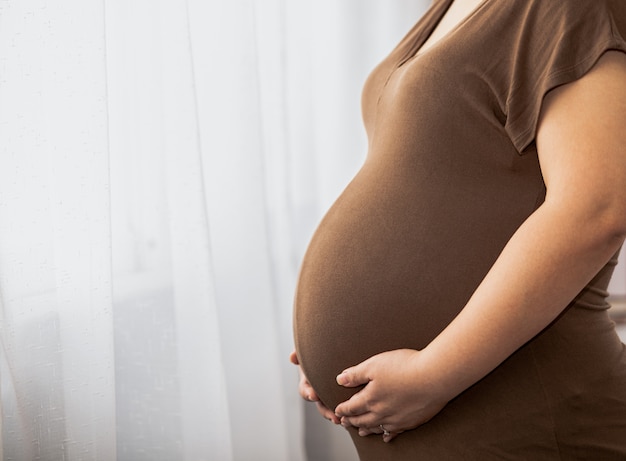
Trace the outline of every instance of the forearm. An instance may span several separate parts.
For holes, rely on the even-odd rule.
[[[550,324],[603,266],[618,249],[624,237],[602,222],[602,216],[598,217],[599,222],[581,226],[582,214],[550,204],[544,204],[515,233],[486,277],[458,316],[420,355],[420,362],[437,377],[436,384],[446,389],[451,399],[490,372],[516,350]]]

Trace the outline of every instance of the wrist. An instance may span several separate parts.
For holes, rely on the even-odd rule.
[[[439,354],[436,348],[429,345],[414,356],[414,361],[413,365],[418,372],[421,385],[426,387],[429,392],[439,395],[442,401],[448,402],[454,398],[472,384],[465,385],[466,378],[465,374],[461,368],[450,359],[450,357]]]

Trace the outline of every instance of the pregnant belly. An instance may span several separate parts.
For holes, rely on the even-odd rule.
[[[294,325],[296,347],[303,370],[324,403],[332,409],[356,391],[337,386],[335,378],[342,370],[383,351],[404,348],[420,349],[426,346],[459,312],[490,266],[493,257],[477,251],[464,229],[464,225],[473,213],[465,207],[446,208],[446,197],[439,194],[437,203],[426,193],[417,194],[397,181],[374,181],[360,174],[350,185],[324,218],[313,237],[302,264],[295,300]]]

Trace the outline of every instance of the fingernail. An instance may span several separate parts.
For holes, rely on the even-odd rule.
[[[361,429],[360,429],[358,433],[360,435],[358,436],[365,437],[367,435],[368,435],[365,430]]]
[[[336,380],[338,384],[343,385],[347,383],[347,375],[345,371],[343,372],[337,376]]]

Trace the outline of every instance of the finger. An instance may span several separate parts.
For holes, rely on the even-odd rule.
[[[306,378],[302,372],[300,376],[299,393],[302,398],[308,401],[313,402],[318,402],[319,398],[315,391]]]
[[[338,405],[335,410],[335,414],[340,417],[346,416],[347,417],[352,417],[364,414],[369,412],[367,393],[367,388],[355,394],[348,400]]]
[[[389,443],[390,442],[397,437],[400,433],[392,432],[391,432],[387,435],[383,435],[383,440],[385,443]]]
[[[388,443],[399,435],[399,433],[385,432],[380,427],[376,428],[367,428],[363,427],[359,428],[358,433],[360,437],[366,437],[372,435],[382,436],[385,443]]]
[[[397,436],[401,432],[395,433],[389,431],[387,425],[380,425],[373,427],[359,427],[359,435],[362,436],[376,435],[380,435],[391,440]]]
[[[346,387],[355,387],[366,384],[371,380],[368,375],[369,367],[369,361],[365,361],[360,364],[356,366],[347,369],[337,376],[336,380],[339,385]]]
[[[300,368],[299,373],[300,378],[298,388],[299,393],[302,398],[308,401],[315,402],[319,400],[319,398],[313,388],[308,381],[308,380]]]
[[[340,423],[344,428],[348,429],[356,426],[353,426],[348,418],[344,417],[343,417],[341,418],[340,419]]]
[[[371,435],[382,435],[383,433],[382,429],[378,427],[374,428],[366,427],[360,427],[358,432],[360,437],[365,437]]]
[[[318,401],[317,403],[316,401],[316,406],[319,413],[326,419],[334,423],[335,424],[340,424],[340,421],[338,417],[327,407],[320,401]]]
[[[289,358],[290,362],[295,365],[299,365],[299,359],[298,359],[296,351],[295,350],[291,352]]]
[[[315,402],[319,400],[319,398],[300,367],[298,367],[299,375],[299,380],[298,389],[300,396],[304,399],[308,401]]]
[[[370,428],[369,431],[375,432],[377,429],[371,429],[379,426],[375,422],[380,420],[378,416],[372,413],[366,413],[361,415],[349,417],[345,416],[341,417],[341,422],[342,426],[347,427]],[[379,432],[382,433],[382,431]]]

